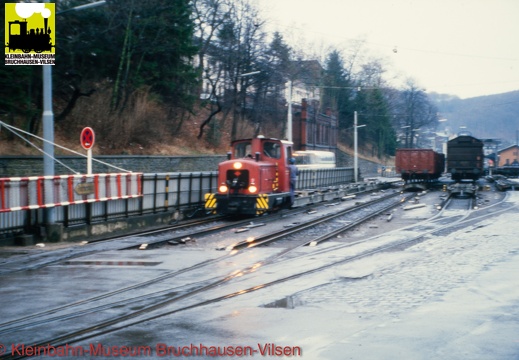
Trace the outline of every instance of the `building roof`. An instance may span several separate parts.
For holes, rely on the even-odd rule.
[[[499,150],[498,153],[499,154],[505,151],[515,148],[519,148],[519,145],[513,145],[509,146],[506,148]]]

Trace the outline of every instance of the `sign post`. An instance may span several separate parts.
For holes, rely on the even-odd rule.
[[[92,148],[95,142],[95,135],[93,129],[89,127],[85,127],[82,131],[80,137],[81,146],[86,150],[87,150],[87,174],[90,175],[92,174]]]

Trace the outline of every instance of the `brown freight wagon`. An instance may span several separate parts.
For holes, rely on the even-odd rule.
[[[441,175],[444,169],[445,161],[444,155],[437,153],[431,149],[397,149],[395,162],[396,172],[401,174],[402,179],[406,181],[430,181],[438,179]]]

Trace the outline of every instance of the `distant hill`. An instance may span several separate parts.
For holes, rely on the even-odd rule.
[[[473,136],[480,138],[497,138],[503,140],[503,145],[510,144],[515,144],[519,131],[519,91],[515,91],[506,93],[463,99],[449,95],[436,94],[434,93],[429,95],[430,100],[434,102],[442,116],[448,120],[445,124],[454,134],[460,131],[460,126],[466,126],[466,130],[471,132]]]

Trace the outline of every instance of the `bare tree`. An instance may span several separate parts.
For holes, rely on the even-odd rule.
[[[209,84],[209,88],[208,99],[207,103],[211,111],[207,118],[200,124],[199,131],[197,138],[200,139],[202,138],[204,132],[204,128],[211,122],[216,115],[222,111],[223,107],[221,102],[220,93],[218,90],[218,85],[221,79],[222,72],[220,67],[216,73],[217,74],[213,74],[209,71],[206,71],[206,76],[203,77]]]
[[[199,50],[198,57],[198,69],[200,75],[206,70],[206,57],[211,48],[214,44],[217,33],[221,30],[225,23],[229,20],[229,16],[233,11],[234,6],[232,0],[192,0],[193,6],[193,19],[195,26],[195,42],[198,46]]]
[[[413,148],[416,144],[416,136],[420,128],[427,126],[435,126],[437,119],[437,110],[431,102],[430,102],[424,89],[418,87],[413,80],[409,80],[407,83],[407,88],[401,92],[397,125],[403,131],[405,148]]]
[[[209,107],[210,113],[206,119],[202,121],[197,138],[201,139],[204,133],[204,129],[224,108],[221,97],[222,93],[223,73],[221,64],[215,56],[215,45],[217,35],[228,21],[233,10],[234,6],[232,0],[192,0],[193,6],[193,19],[195,26],[195,42],[198,46],[199,50],[198,55],[198,73],[202,81],[200,85],[200,92],[207,101],[202,103],[205,106]]]
[[[259,19],[258,12],[248,0],[235,0],[233,8],[228,12],[228,17],[218,32],[218,41],[215,47],[214,57],[220,63],[223,68],[225,79],[224,109],[225,117],[231,110],[233,115],[231,134],[231,139],[236,139],[238,134],[238,124],[243,122],[246,117],[246,109],[250,104],[249,93],[257,80],[252,76],[243,76],[258,71],[259,56],[264,49],[263,41],[264,37],[262,30],[263,24]]]

